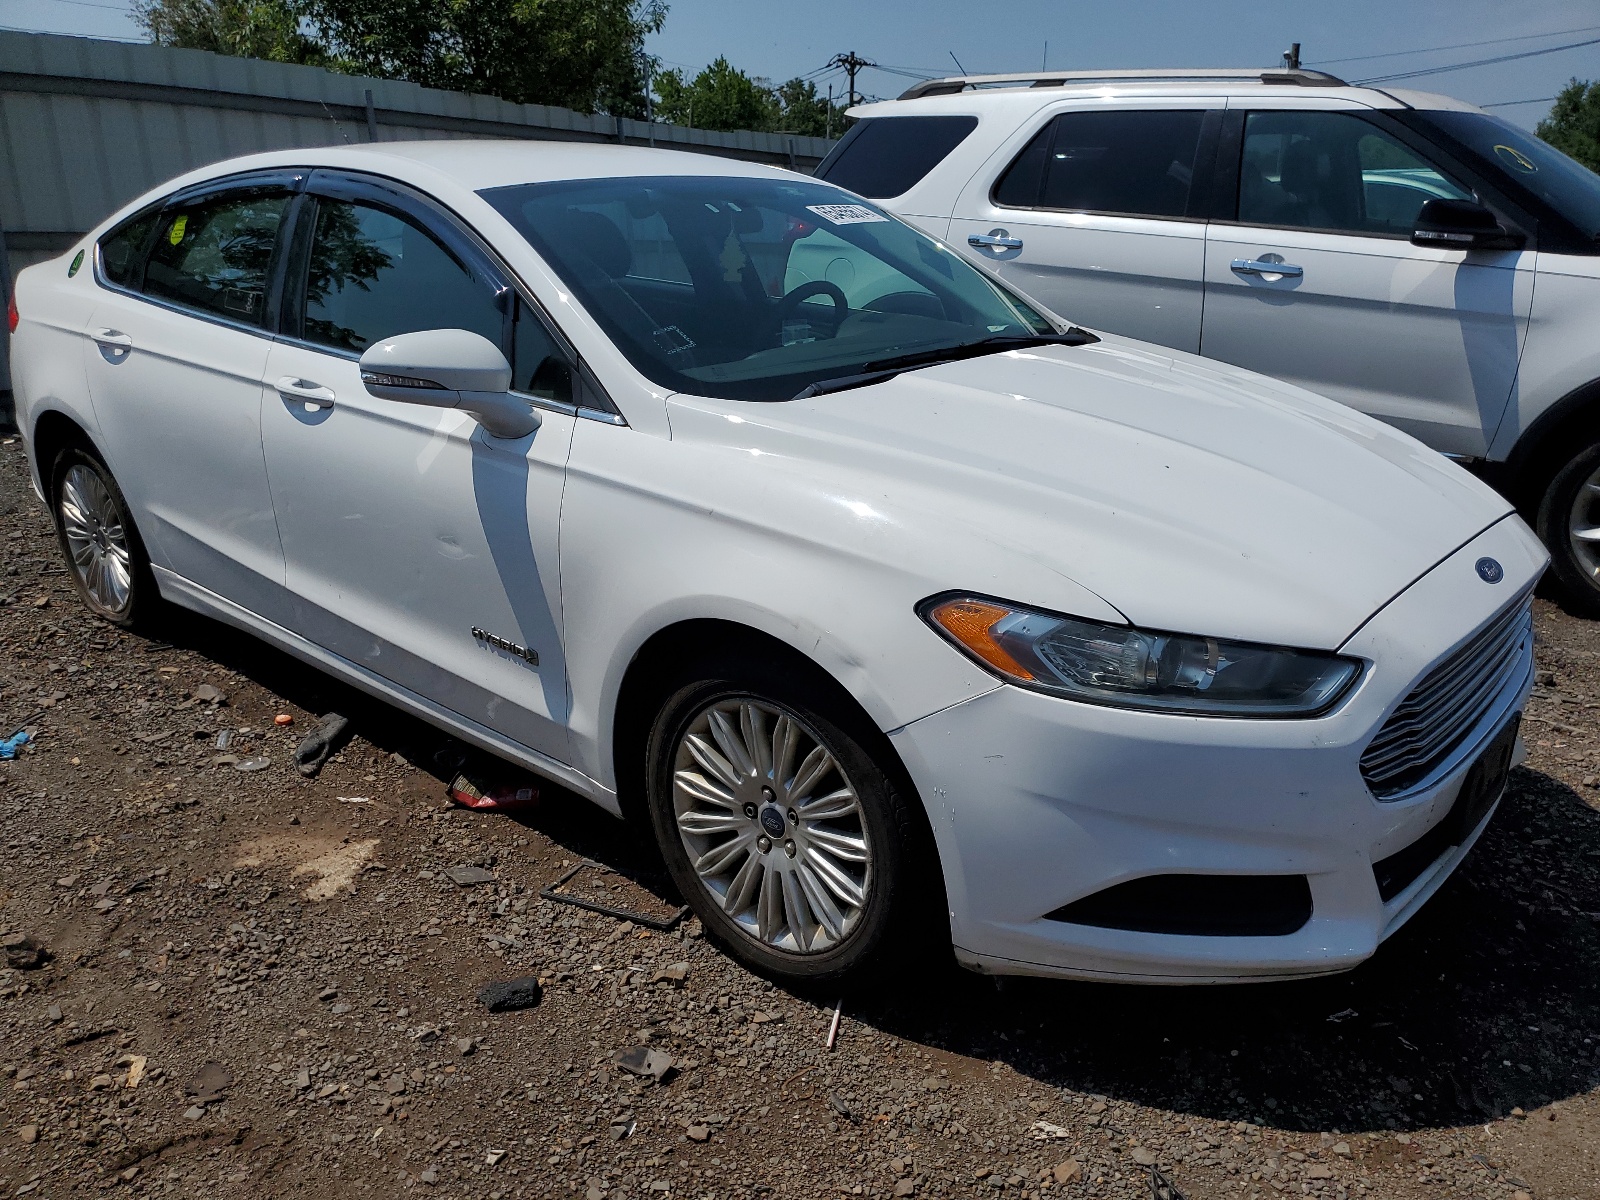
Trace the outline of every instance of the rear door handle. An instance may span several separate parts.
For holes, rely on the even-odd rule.
[[[1022,239],[1009,236],[1004,230],[996,230],[988,234],[974,234],[967,238],[969,245],[980,248],[1019,249],[1023,247]]]
[[[114,349],[131,350],[133,343],[131,336],[113,329],[105,328],[98,330],[91,334],[92,339],[100,346]]]
[[[1299,278],[1304,274],[1302,267],[1281,262],[1258,260],[1234,259],[1229,267],[1234,273],[1264,276],[1272,275],[1280,277]]]
[[[284,399],[302,401],[310,411],[334,407],[336,397],[333,390],[311,381],[295,377],[284,376],[278,379],[274,388]]]

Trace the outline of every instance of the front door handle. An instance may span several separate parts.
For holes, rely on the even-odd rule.
[[[322,408],[333,408],[336,398],[332,389],[302,378],[285,376],[278,379],[274,388],[285,400],[296,400],[304,403],[308,411],[316,411]]]
[[[1281,262],[1258,260],[1234,259],[1229,266],[1234,273],[1285,278],[1301,278],[1304,273],[1302,267]]]
[[[968,244],[977,248],[1004,249],[1019,249],[1023,247],[1023,241],[1019,238],[1011,237],[1005,229],[996,229],[987,234],[975,234],[968,237]]]
[[[131,336],[114,329],[105,328],[97,330],[91,334],[92,339],[99,345],[106,348],[122,350],[131,350],[133,343]]]

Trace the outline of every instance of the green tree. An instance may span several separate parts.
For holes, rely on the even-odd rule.
[[[767,130],[772,128],[781,112],[779,102],[765,81],[754,79],[733,67],[721,56],[687,82],[679,69],[663,72],[655,78],[656,115],[667,122],[711,130]]]
[[[796,77],[776,88],[776,95],[781,111],[774,128],[786,132],[818,137],[841,134],[849,120],[843,116],[845,104],[833,103],[830,121],[829,100],[826,95],[819,95],[815,83]]]
[[[301,16],[295,0],[136,0],[132,15],[157,44],[282,62],[325,65],[327,56],[321,44],[301,28]]]
[[[327,45],[341,70],[407,80],[426,86],[491,94],[510,100],[632,116],[645,114],[643,38],[661,28],[667,9],[661,0],[436,0],[297,0]]]
[[[1592,170],[1600,172],[1600,82],[1585,82],[1574,78],[1559,94],[1549,115],[1537,125],[1535,132],[1542,139]]]
[[[156,43],[283,61],[315,63],[350,73],[405,80],[425,86],[495,95],[508,100],[639,117],[646,113],[643,38],[661,28],[666,12],[665,0],[138,0],[137,18]]]

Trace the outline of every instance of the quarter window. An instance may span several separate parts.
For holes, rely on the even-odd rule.
[[[318,201],[316,224],[308,267],[303,312],[303,338],[316,344],[358,353],[377,341],[404,333],[447,327],[477,332],[498,346],[502,345],[503,315],[491,286],[468,269],[439,242],[412,221],[389,211],[359,203],[322,199]]]
[[[145,272],[144,289],[146,294],[248,324],[259,325],[263,319],[270,264],[289,197],[283,193],[269,194],[257,193],[231,193],[195,204],[163,211]]]
[[[101,269],[105,278],[118,286],[132,288],[138,285],[143,256],[155,227],[162,215],[158,209],[134,217],[103,237],[99,244]]]
[[[1432,198],[1471,199],[1471,194],[1381,129],[1360,117],[1346,113],[1301,111],[1250,113],[1246,119],[1240,175],[1238,220],[1247,224],[1405,237],[1411,233],[1423,204]]]
[[[865,119],[857,123],[818,168],[817,177],[875,200],[899,196],[917,184],[955,149],[979,124],[975,116],[918,116]]]
[[[1021,152],[995,186],[994,199],[1001,206],[1173,218],[1186,216],[1193,188],[1196,154],[1205,113],[1201,110],[1120,110],[1063,113],[1051,121]]]
[[[525,303],[519,300],[514,336],[513,375],[513,390],[547,400],[570,404],[574,402],[573,370],[569,360],[559,347],[538,314]]]

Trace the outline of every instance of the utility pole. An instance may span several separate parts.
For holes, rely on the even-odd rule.
[[[831,121],[833,113],[833,86],[831,82],[828,86],[827,103],[827,107],[825,111],[825,138],[831,140]]]
[[[847,107],[852,107],[859,102],[855,84],[857,74],[861,69],[878,66],[873,62],[862,58],[853,51],[842,54],[836,54],[826,65],[831,68],[836,67],[846,70],[848,77],[849,94]]]
[[[1284,67],[1289,70],[1299,70],[1301,66],[1300,52],[1302,44],[1297,42],[1291,45],[1290,49],[1284,52],[1283,57]]]
[[[644,55],[643,59],[644,77],[644,93],[646,113],[646,121],[649,128],[649,145],[654,148],[655,142],[652,92],[652,61],[649,55]]]

